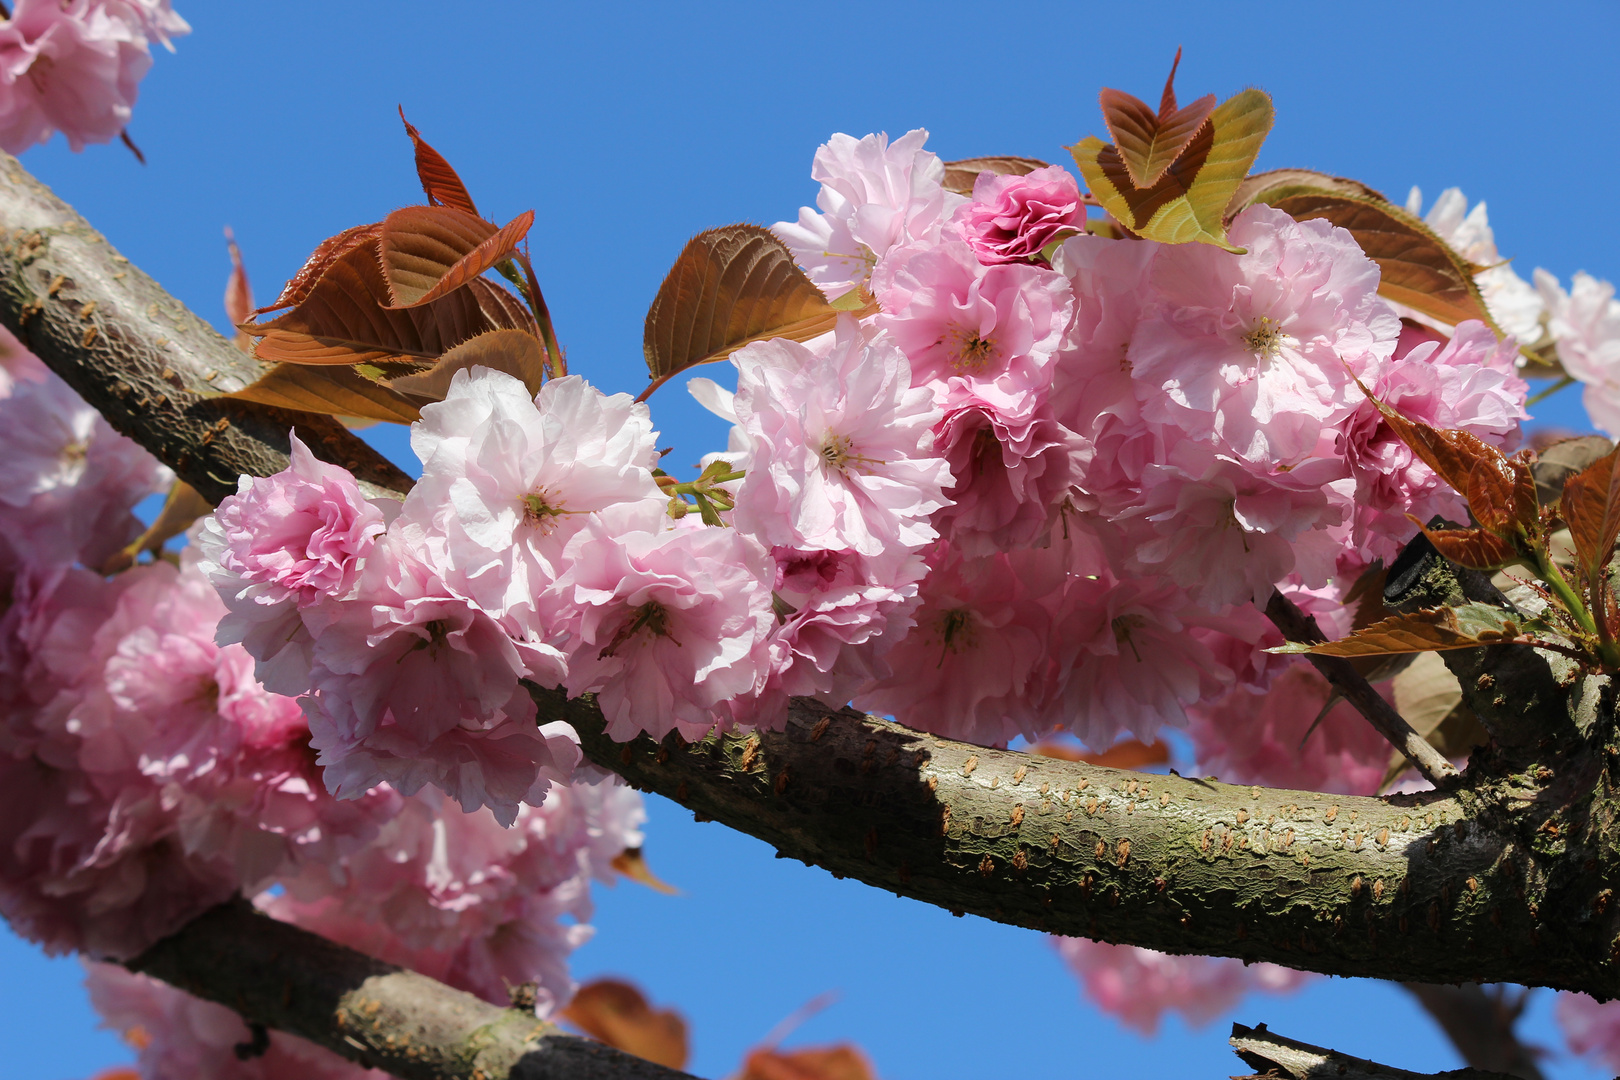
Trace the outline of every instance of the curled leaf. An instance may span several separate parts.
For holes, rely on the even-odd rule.
[[[449,207],[406,207],[386,217],[380,239],[380,258],[395,308],[409,308],[431,303],[478,277],[509,257],[526,235],[534,220],[533,210],[525,212],[502,227]]]
[[[1461,566],[1482,570],[1495,570],[1518,561],[1520,556],[1512,541],[1483,528],[1436,529],[1425,525],[1409,514],[1409,519],[1420,526],[1424,535],[1442,556]]]
[[[1568,525],[1570,536],[1583,571],[1589,581],[1600,581],[1611,556],[1620,530],[1620,449],[1589,465],[1566,481],[1560,502],[1560,515]]]
[[[1484,529],[1501,537],[1528,536],[1536,531],[1540,517],[1535,485],[1527,460],[1519,458],[1507,458],[1498,453],[1476,461],[1470,473],[1465,494],[1475,518]]]
[[[1271,99],[1260,90],[1248,89],[1217,106],[1150,187],[1137,186],[1119,148],[1090,136],[1070,149],[1090,189],[1106,209],[1125,226],[1145,238],[1168,243],[1202,242],[1239,252],[1226,238],[1224,212],[1251,166],[1274,120]]]
[[[600,979],[582,986],[568,1006],[560,1011],[560,1016],[592,1038],[633,1055],[673,1069],[683,1069],[689,1056],[687,1026],[683,1018],[674,1010],[654,1010],[639,989],[628,983],[611,979]]]
[[[365,377],[349,367],[280,364],[254,383],[225,397],[231,399],[305,412],[399,423],[410,423],[420,419],[419,402]]]
[[[979,174],[987,172],[999,175],[1025,175],[1038,169],[1048,167],[1049,163],[1038,159],[1008,156],[990,156],[945,162],[943,186],[948,190],[965,195],[971,195]]]
[[[791,253],[775,235],[757,226],[740,224],[704,231],[687,244],[662,284],[645,320],[644,353],[653,381],[641,396],[643,400],[670,377],[695,365],[721,360],[748,343],[779,337],[802,341],[833,329],[839,313],[796,264]],[[870,306],[856,315],[870,314]]]
[[[383,385],[390,389],[433,401],[443,400],[448,394],[451,381],[456,372],[475,366],[481,366],[504,372],[521,380],[531,394],[538,394],[545,375],[545,352],[538,339],[526,331],[505,329],[487,332],[460,344],[446,353],[428,370],[383,381]]]
[[[398,113],[413,144],[418,176],[430,204],[451,207],[476,217],[478,213],[471,197],[459,176],[446,159],[421,137],[418,131],[406,118],[401,104]]]
[[[1454,607],[1433,608],[1394,616],[1357,631],[1345,638],[1327,642],[1293,642],[1267,650],[1274,653],[1355,657],[1388,654],[1439,651],[1508,643],[1523,640],[1518,624],[1509,613],[1489,605],[1470,603]]]
[[[308,296],[325,272],[339,259],[356,249],[376,241],[381,234],[382,222],[353,226],[323,241],[312,253],[301,268],[286,284],[274,303],[268,306],[256,309],[249,314],[263,314],[299,304]]]

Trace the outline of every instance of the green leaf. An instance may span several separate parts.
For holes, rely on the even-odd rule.
[[[1226,238],[1223,214],[1256,157],[1274,119],[1270,97],[1257,89],[1248,89],[1219,105],[1150,188],[1136,186],[1119,149],[1092,136],[1070,149],[1089,188],[1106,209],[1126,227],[1145,238],[1168,243],[1203,242],[1241,253]]]

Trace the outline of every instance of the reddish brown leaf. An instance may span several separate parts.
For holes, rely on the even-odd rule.
[[[534,222],[534,211],[526,211],[499,229],[491,223],[448,207],[408,207],[390,214],[383,224],[380,254],[395,308],[409,308],[431,303],[480,276],[513,254]]]
[[[538,330],[520,300],[480,277],[434,302],[404,310],[390,309],[391,298],[374,242],[352,249],[332,263],[306,297],[292,310],[271,321],[246,327],[260,339],[254,352],[261,360],[299,364],[342,365],[432,361],[466,340],[494,329],[522,329],[534,334]]]
[[[1104,751],[1086,752],[1077,747],[1051,740],[1043,739],[1030,748],[1037,754],[1072,761],[1081,761],[1105,767],[1134,770],[1147,766],[1167,763],[1170,759],[1168,746],[1157,740],[1145,743],[1132,739],[1125,740]]]
[[[430,204],[446,206],[461,210],[476,217],[478,212],[471,197],[459,176],[442,155],[420,137],[418,130],[406,119],[401,104],[399,113],[407,134],[413,142],[417,172]]]
[[[1451,650],[1520,641],[1519,628],[1514,620],[1501,610],[1480,604],[1466,604],[1459,608],[1434,608],[1393,616],[1336,641],[1311,643],[1293,642],[1267,651],[1290,654],[1301,653],[1345,657]]]
[[[1607,566],[1620,530],[1620,468],[1616,468],[1620,454],[1617,449],[1569,478],[1565,483],[1560,502],[1560,514],[1568,525],[1577,554],[1589,580],[1601,580],[1603,568]]]
[[[1473,514],[1481,527],[1503,538],[1533,534],[1539,523],[1539,508],[1534,480],[1526,460],[1504,457],[1498,453],[1476,462],[1469,476],[1466,496]]]
[[[1182,52],[1178,49],[1157,113],[1141,100],[1125,92],[1112,89],[1101,90],[1100,101],[1106,124],[1132,184],[1141,189],[1151,188],[1188,147],[1215,109],[1216,97],[1211,93],[1182,109],[1177,110],[1173,82]]]
[[[649,868],[641,848],[626,848],[610,862],[613,868],[630,879],[667,895],[680,895],[680,890],[657,877]]]
[[[1255,203],[1275,205],[1275,201],[1297,195],[1332,194],[1361,197],[1388,203],[1387,199],[1378,191],[1358,181],[1305,169],[1285,168],[1255,173],[1245,178],[1239,186],[1227,210],[1226,217],[1228,222],[1242,210]]]
[[[644,399],[668,378],[695,365],[721,360],[748,343],[777,337],[802,341],[832,329],[840,313],[797,266],[789,249],[768,230],[752,225],[733,225],[703,232],[688,243],[665,279],[646,317],[643,352],[654,380],[640,397]],[[872,313],[870,307],[852,313],[859,317]]]
[[[1409,519],[1420,526],[1424,534],[1442,555],[1461,566],[1483,570],[1500,568],[1516,561],[1519,557],[1513,542],[1482,528],[1442,529],[1430,529],[1409,514]]]
[[[224,230],[232,265],[232,272],[228,280],[224,296],[224,305],[229,322],[235,327],[253,317],[253,296],[240,251],[234,239],[234,233],[227,225]],[[233,341],[240,350],[252,353],[252,339],[243,331],[238,328]]]
[[[376,241],[381,233],[382,223],[378,222],[352,227],[322,242],[306,261],[304,265],[286,284],[275,302],[268,306],[256,309],[251,314],[258,315],[296,305],[305,299],[329,267],[340,258],[357,248]]]
[[[447,352],[429,370],[385,380],[383,384],[391,389],[432,401],[442,401],[448,393],[451,381],[456,372],[477,365],[504,372],[521,380],[532,394],[537,394],[545,377],[545,352],[539,340],[529,333],[519,330],[494,330],[464,342]]]
[[[876,1074],[870,1063],[858,1048],[848,1043],[833,1046],[808,1048],[790,1051],[759,1049],[750,1052],[745,1059],[742,1070],[736,1080],[876,1080]]]
[[[1050,163],[1037,159],[1009,156],[990,156],[945,162],[943,186],[948,190],[966,195],[971,195],[978,176],[986,172],[998,175],[1025,175],[1038,169],[1048,167]]]
[[[1437,429],[1423,422],[1410,420],[1378,399],[1362,384],[1362,390],[1397,434],[1419,457],[1457,492],[1467,497],[1470,477],[1477,464],[1504,458],[1498,450],[1466,431]]]
[[[570,1004],[560,1012],[561,1017],[591,1037],[631,1054],[673,1069],[683,1069],[688,1057],[687,1025],[679,1014],[671,1010],[654,1010],[636,986],[618,980],[602,979],[582,986]]]
[[[349,367],[280,364],[250,386],[225,396],[231,399],[320,414],[402,423],[411,423],[420,418],[418,402],[362,376]]]
[[[1537,485],[1539,499],[1543,505],[1556,505],[1559,501],[1565,484],[1569,477],[1615,451],[1615,444],[1600,436],[1592,435],[1571,438],[1566,437],[1539,447],[1536,461],[1530,466]]]

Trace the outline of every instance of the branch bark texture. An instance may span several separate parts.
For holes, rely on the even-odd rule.
[[[1514,1080],[1507,1074],[1472,1067],[1435,1074],[1422,1074],[1388,1066],[1297,1041],[1269,1032],[1263,1024],[1253,1029],[1235,1023],[1229,1042],[1237,1054],[1255,1072],[1232,1080],[1315,1080],[1332,1077],[1336,1080]]]
[[[525,1010],[499,1008],[419,974],[371,958],[296,927],[259,914],[243,901],[217,907],[129,963],[129,967],[236,1010],[249,1022],[300,1035],[362,1065],[379,1068],[407,1080],[691,1080],[688,1074],[648,1062],[588,1039],[564,1034]]]

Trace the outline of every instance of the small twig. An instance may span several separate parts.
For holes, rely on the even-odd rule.
[[[1527,408],[1536,404],[1569,386],[1574,385],[1577,381],[1574,377],[1566,375],[1555,383],[1530,397],[1525,404]]]
[[[1351,704],[1428,780],[1437,787],[1458,774],[1454,766],[1419,734],[1367,681],[1348,660],[1340,657],[1309,655],[1308,659],[1339,693]],[[1328,640],[1314,620],[1280,592],[1274,590],[1265,613],[1289,641],[1314,643]]]
[[[1329,1077],[1339,1080],[1425,1080],[1515,1080],[1506,1074],[1474,1068],[1461,1069],[1438,1074],[1419,1073],[1384,1065],[1331,1050],[1303,1043],[1269,1032],[1264,1023],[1253,1029],[1234,1023],[1229,1043],[1240,1058],[1256,1072],[1249,1077],[1238,1077],[1233,1080],[1312,1080]]]

